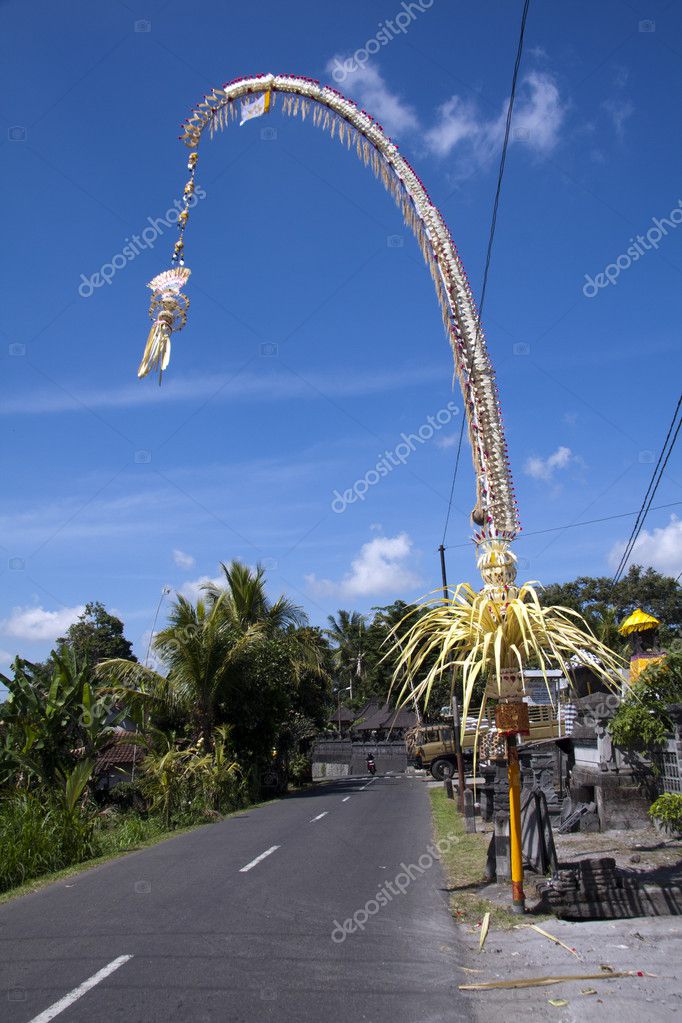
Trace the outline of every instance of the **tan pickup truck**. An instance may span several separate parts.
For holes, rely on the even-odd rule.
[[[434,778],[439,781],[456,773],[455,749],[452,726],[444,723],[418,726],[407,733],[405,739],[406,743],[408,764],[429,770]],[[559,722],[553,707],[544,705],[536,706],[529,706],[530,734],[523,741],[530,742],[559,736]],[[472,763],[476,737],[476,730],[474,724],[479,715],[475,714],[468,718],[462,746],[465,762]],[[480,735],[485,735],[494,724],[493,712],[491,707],[481,723]]]

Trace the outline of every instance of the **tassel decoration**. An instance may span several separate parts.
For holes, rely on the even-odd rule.
[[[171,334],[180,330],[185,326],[190,300],[179,290],[187,281],[191,272],[189,268],[177,266],[158,275],[147,285],[153,292],[149,312],[152,324],[138,371],[138,378],[143,378],[154,370],[158,370],[160,385],[163,372],[168,368],[171,351]]]

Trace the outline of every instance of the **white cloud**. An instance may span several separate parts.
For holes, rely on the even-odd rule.
[[[669,523],[663,527],[655,528],[651,531],[643,530],[637,540],[627,564],[637,564],[647,567],[651,567],[665,574],[677,577],[682,570],[682,520],[672,514]],[[609,561],[614,570],[618,564],[625,548],[625,541],[620,541],[614,545],[609,554]]]
[[[185,569],[191,569],[195,564],[195,558],[179,549],[174,549],[172,553],[174,563],[179,567]]]
[[[487,119],[481,114],[476,104],[455,95],[442,104],[438,111],[438,122],[424,134],[429,151],[440,157],[448,156],[455,150],[470,163],[481,166],[488,164],[499,151],[504,134],[508,102],[506,98],[498,117]],[[510,142],[522,142],[537,154],[546,155],[558,144],[567,106],[562,100],[555,80],[550,73],[532,71],[523,79],[515,105]]]
[[[326,397],[353,397],[386,392],[442,379],[442,369],[436,366],[422,366],[374,373],[350,373],[343,370],[294,374],[281,367],[255,372],[235,372],[222,378],[214,376],[170,377],[162,388],[137,384],[99,391],[86,381],[77,382],[65,381],[63,388],[53,388],[48,391],[37,390],[14,395],[0,405],[0,415],[39,414],[88,411],[110,408],[127,408],[209,398],[219,401],[256,400],[289,400],[297,398],[316,400]]]
[[[348,72],[343,84],[343,89],[345,93],[355,99],[379,122],[389,135],[398,135],[404,132],[418,130],[419,124],[415,111],[395,93],[390,90],[376,66],[367,64],[363,66],[357,65],[356,70]],[[346,66],[349,58],[338,55],[327,63],[327,69],[331,74],[338,66],[338,62]]]
[[[548,153],[555,148],[559,140],[559,132],[563,122],[567,107],[562,101],[555,80],[550,74],[535,71],[529,73],[524,80],[518,105],[515,109],[512,124],[512,134],[516,133],[516,138],[522,141],[522,133],[527,133],[527,142],[530,147],[542,153]]]
[[[449,449],[455,447],[458,442],[458,436],[455,434],[447,434],[436,438],[435,443],[438,448],[445,449]]]
[[[414,109],[389,87],[376,65],[366,64],[346,73],[343,87],[345,92],[355,99],[382,124],[389,134],[411,134],[421,136],[429,151],[438,157],[448,157],[455,151],[475,166],[484,166],[498,153],[504,134],[508,103],[505,97],[498,117],[486,118],[475,101],[453,95],[438,107],[436,124],[426,129]],[[525,75],[520,85],[514,111],[511,140],[523,142],[536,153],[547,154],[557,145],[567,106],[561,98],[555,78],[548,72],[534,70]],[[341,65],[348,66],[348,59],[337,54],[326,66],[331,74]],[[545,57],[544,51],[538,51],[538,57]]]
[[[634,112],[634,107],[632,103],[626,100],[616,99],[611,99],[602,103],[602,107],[607,113],[611,119],[617,136],[622,140],[624,135],[624,125],[626,121]]]
[[[630,73],[628,68],[621,65],[616,65],[614,72],[613,84],[619,88],[623,88],[627,83],[629,79]]]
[[[49,611],[39,607],[14,607],[10,617],[0,622],[0,632],[13,637],[30,641],[48,641],[52,642],[62,635],[77,619],[85,610],[84,606],[65,608],[55,611]]]
[[[312,591],[321,596],[335,595],[350,598],[356,598],[385,593],[405,596],[422,582],[409,565],[413,544],[411,539],[405,532],[393,537],[376,537],[363,545],[357,558],[351,561],[351,570],[337,583],[327,579],[319,579],[313,574],[304,577]]]
[[[441,157],[448,156],[454,148],[464,141],[476,145],[486,132],[486,128],[479,115],[476,105],[465,101],[455,94],[438,108],[438,123],[425,133],[425,140],[430,151]]]
[[[212,577],[204,575],[195,580],[190,580],[184,583],[180,588],[178,592],[194,603],[200,598],[205,598],[205,593],[203,587],[208,584],[212,584],[223,587],[226,580],[222,574],[220,576]]]
[[[569,447],[561,446],[545,459],[533,455],[527,459],[523,469],[525,473],[535,479],[547,481],[551,480],[556,471],[566,468],[573,462],[577,460]]]

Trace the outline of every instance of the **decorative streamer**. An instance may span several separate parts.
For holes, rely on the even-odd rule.
[[[189,278],[191,272],[188,268],[177,266],[163,272],[155,277],[147,286],[153,291],[149,313],[153,322],[138,371],[138,377],[143,377],[153,370],[159,370],[159,384],[163,374],[169,363],[171,348],[171,333],[181,330],[186,322],[189,300],[180,290]]]
[[[406,225],[413,231],[432,277],[455,362],[455,372],[462,390],[475,471],[477,491],[476,521],[479,527],[474,540],[497,539],[506,544],[518,534],[520,528],[504,436],[497,389],[473,295],[455,245],[442,216],[432,202],[417,174],[375,120],[336,90],[305,77],[269,74],[237,79],[216,90],[198,105],[182,126],[181,140],[191,149],[196,164],[196,152],[203,130],[208,126],[210,135],[235,118],[237,101],[250,94],[271,92],[271,104],[280,92],[284,114],[305,118],[312,106],[312,124],[328,131],[349,148],[354,145],[359,159],[370,166],[399,207]],[[167,328],[166,321],[155,314],[156,331],[146,347],[157,353],[156,361],[162,370],[167,363],[171,331],[181,329],[186,315],[186,300],[177,290],[174,302],[184,301],[181,317],[174,311],[174,325]],[[184,266],[184,232],[189,211],[187,201],[194,191],[194,164],[190,164],[192,175],[185,189],[186,206],[179,224],[180,233],[172,258],[179,268]],[[152,366],[146,349],[140,371],[143,376]],[[155,290],[157,278],[149,285]]]

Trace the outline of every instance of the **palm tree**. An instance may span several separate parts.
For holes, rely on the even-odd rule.
[[[265,569],[260,564],[254,569],[237,560],[233,560],[228,565],[221,562],[221,569],[225,577],[225,585],[221,587],[213,583],[207,584],[204,588],[210,600],[215,602],[222,594],[223,598],[223,613],[229,622],[241,631],[253,626],[259,626],[270,632],[306,626],[308,621],[305,611],[282,594],[274,603],[268,597],[265,591]]]
[[[349,682],[350,698],[353,699],[353,681],[361,682],[365,675],[368,643],[366,619],[362,614],[356,611],[350,612],[340,609],[337,614],[328,616],[329,628],[324,631],[335,645],[334,662],[340,677]]]
[[[222,593],[210,601],[198,600],[196,606],[179,594],[169,614],[169,623],[155,638],[153,647],[168,670],[166,677],[144,665],[123,659],[110,659],[97,666],[97,673],[111,680],[128,702],[156,705],[186,714],[193,726],[195,733],[203,738],[206,749],[212,749],[217,706],[232,667],[259,638],[263,628],[259,625],[248,624],[237,633],[225,609],[226,595]]]

